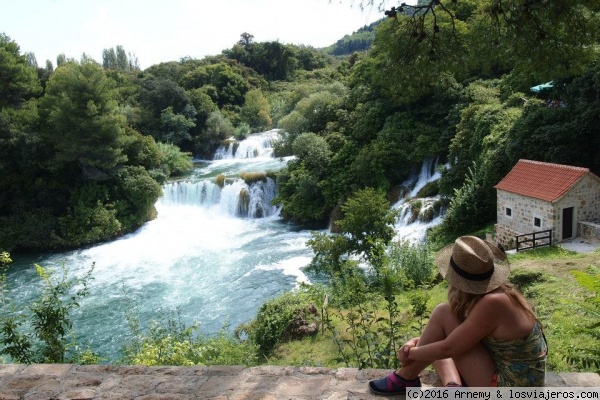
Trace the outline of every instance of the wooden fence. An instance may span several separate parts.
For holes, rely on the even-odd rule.
[[[535,232],[516,236],[516,248],[517,252],[520,251],[538,248],[538,247],[551,246],[552,244],[552,230],[545,230],[543,231]]]

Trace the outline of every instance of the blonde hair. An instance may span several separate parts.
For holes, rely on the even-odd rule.
[[[449,285],[448,290],[448,300],[453,314],[457,317],[460,322],[463,322],[475,305],[485,294],[476,294],[468,293]],[[514,285],[507,282],[505,282],[497,288],[505,293],[515,305],[525,313],[530,320],[539,322],[531,306],[523,295]]]

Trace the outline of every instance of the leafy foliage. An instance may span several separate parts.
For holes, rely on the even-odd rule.
[[[319,298],[323,298],[318,289],[302,287],[300,289],[285,293],[271,300],[264,303],[258,311],[256,317],[247,324],[242,325],[237,329],[238,335],[243,333],[247,334],[252,343],[256,345],[261,358],[269,356],[275,346],[293,337],[291,330],[294,320],[298,317],[308,318],[311,317],[309,309],[320,303]]]
[[[143,329],[135,308],[128,314],[128,320],[131,336],[129,342],[124,346],[122,363],[151,366],[162,365],[184,366],[201,365],[253,365],[257,363],[256,350],[250,343],[238,341],[227,333],[227,327],[223,328],[219,334],[211,337],[198,334],[199,327],[195,324],[188,326],[182,323],[179,310],[161,311],[162,320],[151,320],[147,328]]]
[[[419,287],[429,285],[433,278],[433,259],[431,250],[424,244],[411,245],[407,243],[400,243],[395,242],[390,245],[389,262],[393,270],[402,275],[402,281],[409,285],[408,287]]]
[[[61,276],[57,279],[53,273],[36,264],[36,270],[43,283],[43,288],[39,297],[26,307],[29,315],[15,309],[11,301],[8,297],[9,292],[6,283],[5,269],[10,260],[8,253],[2,253],[2,268],[0,282],[0,293],[2,301],[2,314],[0,321],[1,342],[0,354],[10,357],[13,361],[21,363],[59,363],[79,361],[84,361],[82,354],[86,354],[85,360],[91,363],[97,363],[100,357],[88,351],[80,353],[72,329],[71,312],[79,306],[79,301],[88,295],[88,283],[92,278],[93,267],[82,277],[72,278],[68,276],[68,271],[63,268]]]

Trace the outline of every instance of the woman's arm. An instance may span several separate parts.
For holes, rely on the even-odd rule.
[[[499,297],[492,294],[484,296],[473,308],[464,322],[458,326],[443,340],[427,344],[419,345],[412,347],[407,346],[407,350],[406,355],[408,359],[419,361],[434,361],[440,359],[452,357],[456,355],[464,353],[475,345],[496,328],[497,324],[498,318],[504,308],[504,305]]]
[[[400,363],[400,365],[405,366],[413,362],[415,360],[410,360],[408,357],[408,350],[412,347],[416,346],[420,338],[419,337],[416,337],[409,339],[405,344],[401,346],[398,352],[398,359]]]

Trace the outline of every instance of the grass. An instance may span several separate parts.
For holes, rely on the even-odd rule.
[[[509,255],[512,270],[510,280],[521,289],[533,305],[539,318],[542,322],[549,345],[548,370],[559,372],[586,371],[599,372],[592,367],[586,368],[571,365],[565,360],[566,356],[578,348],[599,346],[592,337],[580,329],[596,322],[591,315],[586,315],[576,306],[590,300],[591,296],[599,294],[582,287],[577,281],[572,271],[585,271],[591,266],[600,267],[600,250],[590,253],[576,253],[557,247],[550,247]],[[329,332],[320,332],[315,337],[284,343],[273,352],[268,364],[278,365],[340,367],[344,366],[337,358],[337,350]],[[429,290],[430,298],[427,309],[431,310],[437,304],[446,300],[446,282],[439,282]],[[407,293],[399,296],[398,301],[402,309],[408,310],[410,304]],[[335,327],[340,331],[344,331],[345,327],[341,325]]]

